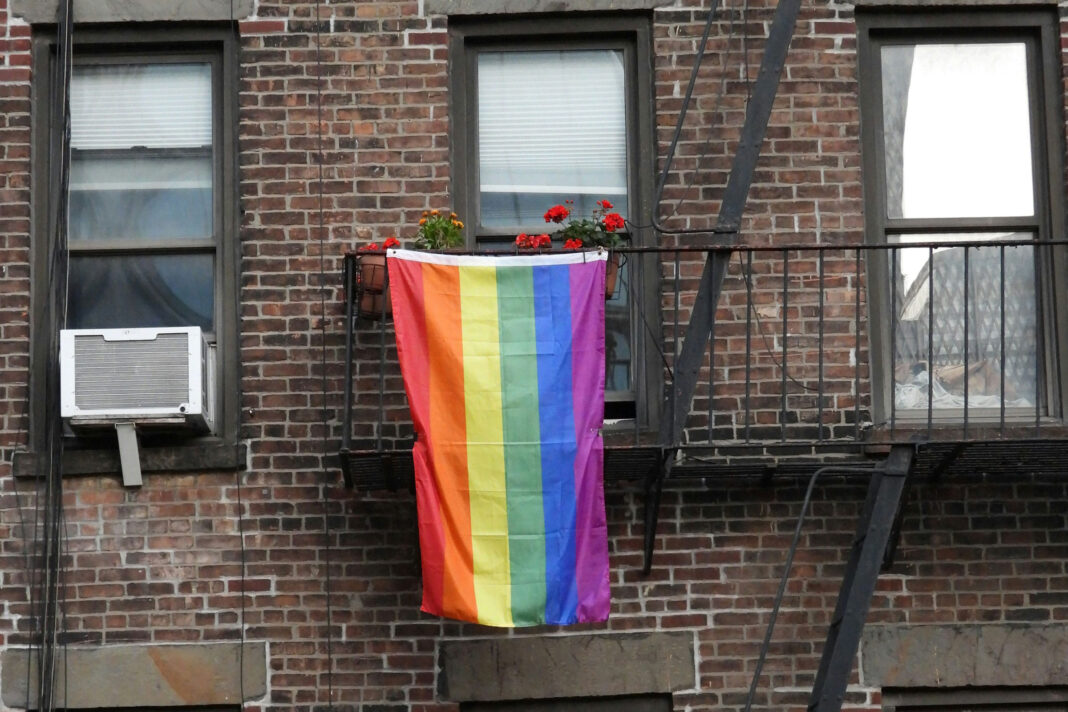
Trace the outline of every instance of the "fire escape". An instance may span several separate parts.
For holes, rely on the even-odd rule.
[[[741,245],[737,234],[801,1],[779,0],[715,228],[688,232],[657,227],[685,247],[623,249],[632,266],[622,286],[636,299],[641,284],[652,280],[660,284],[667,373],[657,429],[637,423],[605,430],[605,483],[640,482],[644,488],[645,568],[652,566],[661,493],[669,482],[727,477],[758,477],[770,484],[777,478],[846,471],[868,477],[869,486],[809,702],[809,710],[840,710],[878,575],[892,564],[910,481],[970,471],[998,469],[1063,472],[1068,433],[1060,424],[1059,375],[1063,334],[1032,317],[1007,313],[1006,300],[1021,261],[1037,260],[1068,243],[987,242],[964,245]],[[349,255],[345,262],[347,346],[341,464],[347,486],[363,489],[410,487],[413,476],[411,426],[396,419],[404,400],[385,301],[364,289],[359,278],[359,256]],[[910,286],[891,276],[906,253],[926,266]],[[680,265],[704,261],[699,281],[684,279]],[[664,184],[679,135],[677,129],[661,179]],[[375,365],[370,376],[355,373],[355,362]]]

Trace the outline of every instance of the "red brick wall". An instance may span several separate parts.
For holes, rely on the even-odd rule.
[[[248,471],[147,475],[141,489],[124,490],[117,475],[66,479],[66,627],[71,643],[169,642],[237,640],[243,614],[246,639],[269,642],[269,694],[251,708],[306,709],[327,703],[328,678],[338,705],[449,710],[436,698],[436,647],[443,639],[503,634],[421,615],[413,496],[409,493],[354,493],[342,489],[336,469],[344,352],[339,256],[367,241],[409,235],[422,209],[450,207],[446,37],[443,19],[418,16],[421,3],[342,0],[321,6],[321,52],[316,53],[315,4],[263,0],[252,18],[241,22],[240,130],[242,431],[250,453]],[[641,578],[641,495],[613,488],[608,494],[614,616],[606,626],[583,626],[577,632],[687,630],[696,640],[699,688],[676,695],[676,707],[709,710],[742,703],[803,493],[803,483],[779,480],[768,486],[727,482],[667,491],[654,571]],[[921,485],[912,491],[896,570],[881,579],[869,619],[880,622],[1068,621],[1068,522],[1056,503],[1068,497],[1068,483],[1029,477],[1006,481],[979,476]],[[752,244],[860,243],[862,214],[854,25],[847,5],[805,3],[741,230]],[[6,452],[25,442],[30,216],[28,27],[12,20],[0,0],[0,352],[2,439]],[[765,709],[801,709],[806,702],[864,488],[863,483],[835,480],[817,490],[758,698]],[[740,72],[742,17],[736,7],[724,99],[716,105],[729,22],[718,22],[665,200],[685,199],[672,224],[707,227],[715,215],[743,117],[746,87]],[[31,624],[25,555],[33,541],[34,483],[12,479],[8,457],[0,469],[0,648],[24,644]],[[657,139],[664,156],[686,85],[707,2],[683,1],[654,13]],[[358,438],[374,436],[379,372],[377,331],[362,329],[357,364]],[[772,2],[753,0],[747,22],[750,78],[755,78]],[[392,370],[386,379],[387,437],[410,433],[400,380]],[[719,311],[725,322],[740,320],[744,286],[734,280]],[[848,261],[833,267],[842,300],[851,301],[858,277]],[[878,691],[853,685],[848,700],[856,708],[877,709]],[[696,289],[697,262],[682,261],[686,293]],[[327,678],[327,594],[332,624],[333,677]],[[328,428],[321,426],[324,330]],[[717,367],[738,368],[737,348],[717,356]],[[812,264],[793,275],[812,289]],[[323,199],[318,201],[321,126]],[[707,410],[707,390],[694,406]]]

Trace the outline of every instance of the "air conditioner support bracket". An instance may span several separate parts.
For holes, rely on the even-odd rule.
[[[114,425],[117,433],[122,474],[124,487],[138,487],[142,485],[142,478],[139,454],[136,426],[133,422],[119,422]]]

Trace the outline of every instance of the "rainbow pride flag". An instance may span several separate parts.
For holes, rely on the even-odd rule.
[[[390,249],[388,267],[399,358],[417,437],[414,453],[423,578],[423,611],[445,617],[504,627],[603,621],[609,613],[609,580],[603,483],[604,309],[605,254],[585,253],[527,256],[456,256]]]

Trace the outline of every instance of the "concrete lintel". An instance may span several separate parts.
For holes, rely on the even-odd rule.
[[[664,693],[695,688],[693,634],[682,632],[663,633],[519,638],[444,642],[440,651],[439,693],[443,699],[457,701],[492,701]]]
[[[870,626],[865,630],[862,645],[862,684],[886,687],[1045,686],[1068,685],[1068,627],[1061,625],[1035,624]]]
[[[169,0],[165,3],[158,0],[77,0],[74,4],[74,21],[80,23],[121,22],[211,21],[230,21],[230,3],[217,0]],[[57,22],[59,0],[11,0],[11,13],[32,24],[48,24]],[[244,19],[253,13],[254,0],[233,0],[234,19]]]
[[[59,648],[56,669],[60,671],[55,684],[54,698],[59,706],[70,709],[185,706],[196,705],[239,705],[242,688],[246,702],[266,695],[266,644],[262,642],[244,643],[243,680],[239,666],[239,642],[224,642],[186,645],[114,645],[89,648],[75,647]],[[2,702],[7,707],[33,709],[36,705],[37,673],[36,661],[26,649],[8,649],[0,657]]]
[[[494,15],[559,12],[592,11],[604,12],[649,10],[659,7],[673,4],[675,0],[501,0],[491,3],[484,0],[425,0],[425,12],[429,15]]]

